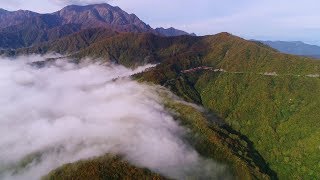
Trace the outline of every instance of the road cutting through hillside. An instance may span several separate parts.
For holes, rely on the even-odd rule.
[[[226,70],[221,68],[217,68],[206,66],[200,66],[198,67],[197,67],[185,70],[182,70],[181,73],[185,74],[192,73],[203,70],[210,71],[217,73],[221,73],[238,74],[252,74],[252,73],[253,72],[240,72],[236,71],[234,72],[226,71]],[[275,72],[262,72],[260,73],[253,73],[253,74],[261,75],[268,76],[290,76],[303,77],[316,78],[320,78],[320,74],[310,74],[306,75],[290,74],[279,74]]]

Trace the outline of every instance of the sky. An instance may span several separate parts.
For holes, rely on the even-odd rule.
[[[105,2],[115,6],[118,6],[129,13],[134,13],[141,19],[154,28],[159,27],[173,27],[201,35],[215,34],[221,32],[228,32],[248,39],[271,40],[280,40],[293,41],[297,40],[320,45],[320,11],[318,10],[320,6],[320,1],[316,0],[257,0],[196,0],[160,0],[85,0],[0,0],[0,8],[10,10],[25,9],[37,12],[44,13],[57,11],[67,5],[74,4],[82,5],[96,3],[101,3]]]

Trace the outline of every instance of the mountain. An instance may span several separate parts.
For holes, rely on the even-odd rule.
[[[55,15],[61,20],[61,25],[70,24],[77,24],[81,25],[81,29],[91,28],[96,27],[105,27],[112,28],[115,30],[126,32],[150,32],[154,30],[142,21],[134,14],[129,14],[122,10],[118,7],[114,7],[110,5],[106,4],[94,4],[96,5],[78,6],[74,5],[68,6],[57,12],[53,13]]]
[[[170,37],[158,36],[151,33],[118,33],[118,34],[101,39],[103,40],[94,41],[86,47],[69,54],[68,46],[63,46],[64,40],[53,46],[53,52],[58,47],[65,47],[64,52],[75,58],[80,58],[89,56],[97,58],[100,61],[110,61],[130,67],[133,67],[147,63],[161,63],[161,67],[165,67],[165,71],[157,77],[160,85],[167,86],[170,78],[175,76],[176,73],[180,73],[183,69],[193,68],[201,65],[201,57],[206,54],[210,50],[208,45],[213,37],[218,37],[222,35],[200,37],[192,36],[184,36]],[[176,112],[181,112],[177,120],[184,122],[192,131],[194,135],[190,135],[190,137],[199,136],[200,139],[190,139],[190,143],[196,144],[198,150],[203,156],[212,158],[228,164],[234,170],[233,174],[237,177],[241,177],[244,179],[250,177],[258,177],[261,179],[268,179],[265,177],[276,177],[276,175],[269,167],[256,149],[252,146],[250,141],[237,132],[233,131],[231,127],[226,126],[222,127],[212,124],[207,126],[207,118],[212,119],[212,115],[207,117],[205,114],[194,109],[179,103],[171,102],[168,106]],[[198,93],[194,88],[188,84],[183,84],[187,81],[183,80],[176,83],[183,86],[177,88],[183,91],[175,91],[174,87],[171,89],[178,95],[189,101],[201,104],[201,100]],[[31,53],[50,52],[50,43],[43,46],[38,46],[34,48],[18,49],[19,53]],[[76,36],[72,35],[67,38],[72,42],[82,36],[84,31]],[[170,64],[177,59],[181,59],[185,63],[174,66]],[[198,123],[202,124],[201,129],[195,128],[200,125]],[[192,112],[191,118],[186,112]],[[42,62],[37,63],[40,68]],[[154,81],[150,77],[147,81]],[[165,76],[168,80],[164,79]]]
[[[280,179],[318,179],[320,175],[319,167],[315,166],[320,156],[317,152],[318,144],[320,137],[318,130],[320,126],[319,120],[320,102],[320,91],[314,91],[320,88],[320,62],[309,58],[283,54],[272,49],[228,34],[223,33],[213,36],[201,37],[190,46],[179,53],[164,59],[160,65],[149,71],[136,76],[140,81],[150,81],[167,87],[184,99],[200,104],[214,112],[231,126],[234,130],[238,131],[253,142],[254,146],[271,167],[277,174]],[[178,49],[184,46],[172,46]],[[169,48],[173,53],[175,49]]]
[[[105,61],[123,65],[131,68],[148,63],[155,63],[159,65],[131,77],[138,81],[151,83],[167,87],[176,95],[185,100],[205,108],[205,112],[173,98],[166,97],[165,106],[172,111],[175,119],[189,130],[188,140],[203,157],[214,159],[231,167],[234,177],[242,179],[320,179],[319,163],[320,119],[319,115],[320,109],[320,90],[320,62],[312,58],[281,53],[277,50],[260,42],[249,41],[225,32],[214,35],[202,36],[192,36],[186,35],[170,37],[149,31],[134,32],[128,31],[119,31],[113,27],[101,25],[103,21],[90,19],[88,13],[78,20],[76,13],[80,15],[85,11],[82,7],[78,10],[78,6],[70,6],[66,18],[58,21],[48,21],[49,18],[40,18],[36,21],[29,23],[42,25],[48,29],[56,23],[66,25],[70,22],[80,22],[75,24],[77,31],[50,41],[38,43],[29,47],[12,50],[1,50],[2,55],[41,54],[56,52],[73,59],[76,63],[87,57],[92,57],[93,61]],[[96,23],[102,26],[87,28],[82,24],[94,24]],[[40,66],[55,60],[50,58],[50,61],[34,63]],[[54,176],[69,169],[60,169]],[[46,16],[60,16],[57,12]],[[218,120],[223,123],[210,123]],[[78,163],[67,166],[76,167]],[[88,161],[84,163],[95,163]]]
[[[32,18],[40,14],[33,12],[25,10],[20,10],[12,12],[4,10],[5,9],[0,9],[0,25],[1,29],[4,28],[15,25],[19,24],[24,23],[27,19]]]
[[[144,32],[153,33],[159,35],[172,36],[186,34],[185,32],[171,28],[172,29],[159,29],[158,31],[153,29],[148,25],[139,19],[136,15],[127,13],[118,7],[114,7],[108,4],[93,4],[95,5],[80,6],[74,5],[68,6],[56,12],[49,14],[40,14],[29,11],[20,10],[11,12],[4,10],[0,10],[0,48],[5,49],[14,49],[31,46],[39,43],[52,41],[89,28],[105,28],[120,32]]]
[[[188,101],[198,104],[214,112],[229,125],[232,131],[227,131],[229,135],[234,131],[240,134],[240,139],[249,139],[255,148],[270,166],[271,170],[266,170],[268,166],[255,163],[256,167],[273,178],[273,169],[280,179],[289,177],[293,179],[318,179],[320,175],[315,165],[320,157],[317,149],[320,138],[319,130],[320,92],[314,90],[320,88],[319,73],[320,62],[310,58],[285,54],[263,44],[245,40],[227,33],[221,33],[211,36],[186,36],[168,37],[160,36],[150,33],[118,33],[114,35],[102,37],[90,42],[80,49],[72,49],[64,48],[61,52],[79,60],[86,57],[110,61],[130,67],[151,63],[159,63],[159,65],[146,72],[134,76],[137,80],[150,82],[164,86],[168,88],[177,95]],[[54,51],[59,47],[63,47],[64,40],[57,40],[53,45],[39,46],[21,49],[12,53],[44,53]],[[239,154],[235,142],[228,146],[233,150],[224,161],[234,162],[233,157],[247,158]],[[77,44],[76,38],[83,37],[82,33],[68,36],[71,48]],[[209,147],[200,144],[198,151],[202,150],[204,154]],[[255,174],[250,168],[245,174]],[[253,155],[247,149],[245,155]],[[253,162],[259,161],[252,157]],[[216,141],[212,146],[218,146]],[[218,127],[217,134],[222,128]],[[181,113],[187,115],[189,111]],[[265,161],[260,159],[259,163]]]
[[[68,6],[57,12],[50,14],[39,14],[28,11],[23,11],[7,12],[1,13],[0,20],[1,27],[0,30],[0,48],[16,48],[27,47],[39,43],[54,40],[68,35],[88,28],[96,28],[98,27],[111,28],[116,31],[127,32],[155,32],[152,28],[141,21],[138,17],[133,14],[128,14],[117,7],[113,7],[107,4],[100,4],[96,5],[80,6],[71,5],[73,6]]]
[[[221,158],[236,166],[235,169],[242,169],[235,164],[234,158],[247,159],[249,155],[256,168],[274,178],[273,170],[280,179],[286,178],[295,179],[318,179],[320,175],[316,165],[320,157],[317,149],[320,136],[318,132],[320,126],[318,113],[320,109],[320,93],[314,89],[320,89],[320,62],[311,58],[284,54],[272,48],[261,43],[251,42],[227,33],[221,33],[210,36],[186,36],[168,37],[160,36],[150,33],[117,33],[111,36],[102,31],[97,34],[107,34],[102,38],[90,41],[79,49],[68,48],[78,39],[90,39],[91,36],[84,36],[86,31],[68,37],[70,45],[63,47],[64,40],[58,40],[51,47],[50,44],[22,49],[12,52],[12,54],[37,53],[44,53],[58,50],[77,60],[88,56],[98,60],[109,61],[129,67],[133,67],[147,63],[159,63],[156,67],[135,76],[137,80],[150,82],[164,86],[180,97],[204,107],[213,112],[226,122],[231,129],[227,130],[228,137],[234,136],[233,132],[238,133],[241,140],[250,140],[244,144],[253,144],[251,148],[263,157],[258,159],[250,150],[239,150],[236,142],[229,144],[227,150],[223,143],[223,138],[214,136],[220,143],[216,142],[209,146],[199,145],[197,149],[207,156],[215,154],[212,158],[217,159]],[[207,153],[209,147],[224,147],[224,152],[214,153]],[[256,174],[250,167],[248,171],[243,171],[243,174]],[[181,114],[187,116],[190,111],[183,108]],[[216,127],[216,133],[220,134],[221,127]],[[248,164],[243,162],[242,167],[248,168]],[[269,165],[258,164],[265,161]],[[198,125],[198,120],[191,128]],[[230,153],[226,158],[226,151]],[[172,109],[178,108],[175,105]],[[95,30],[91,30],[93,35]]]
[[[184,31],[176,29],[172,27],[166,29],[164,28],[156,28],[155,31],[162,35],[167,36],[174,36],[189,35],[196,36],[196,34],[192,33],[190,34]]]
[[[318,58],[320,58],[320,48],[319,46],[307,44],[300,41],[259,41],[261,42],[272,47],[273,48],[279,50],[279,51],[284,53],[297,55],[308,56]]]
[[[60,20],[53,15],[48,14],[46,15],[41,15],[29,18],[22,23],[4,28],[0,29],[0,48],[18,48],[30,46],[38,43],[57,39],[73,33],[78,31],[82,28],[76,24],[70,24],[60,25]]]
[[[78,51],[71,51],[65,50],[64,52],[74,58],[80,59],[88,56],[106,61],[110,61],[130,67],[151,63],[160,63],[159,65],[147,72],[134,76],[140,81],[147,81],[167,87],[177,95],[188,101],[196,103],[214,112],[220,117],[234,130],[251,140],[256,149],[280,178],[307,179],[320,177],[319,171],[315,164],[320,157],[315,148],[320,137],[318,133],[319,125],[319,110],[320,96],[319,91],[313,91],[320,88],[319,73],[320,62],[311,58],[283,54],[272,48],[263,44],[245,40],[227,33],[222,33],[211,36],[186,36],[168,37],[158,36],[151,33],[118,33],[118,34],[95,41]],[[36,48],[19,49],[17,53],[39,53],[40,46]],[[63,42],[61,41],[53,47],[61,47]],[[45,49],[50,53],[50,44]],[[69,39],[76,39],[71,35]],[[296,164],[303,164],[303,168]]]
[[[104,40],[106,38],[114,36],[120,34],[120,33],[112,29],[100,28],[102,27],[98,28],[93,28],[82,30],[78,32],[66,36],[58,39],[47,42],[40,43],[30,47],[17,49],[18,50],[2,50],[2,53],[9,55],[29,54],[32,53],[43,54],[47,53],[52,52],[63,54],[68,54],[76,52],[87,47],[96,42]],[[0,53],[1,55],[1,51],[0,49]]]

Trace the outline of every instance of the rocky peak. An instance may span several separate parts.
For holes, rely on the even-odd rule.
[[[6,13],[9,12],[4,9],[0,8],[0,13]]]
[[[15,25],[20,24],[26,21],[27,19],[35,17],[39,15],[40,14],[31,11],[23,10],[13,11],[9,11],[2,9],[0,9],[0,29]]]
[[[84,6],[80,6],[74,5],[68,6],[57,12],[55,14],[59,15],[63,21],[64,24],[82,24],[82,28],[88,28],[93,26],[96,27],[113,27],[117,29],[134,28],[141,32],[152,31],[151,27],[147,25],[136,16],[137,15],[127,13],[118,7],[115,7],[105,3],[103,4],[97,4]],[[133,25],[135,27],[129,27]]]

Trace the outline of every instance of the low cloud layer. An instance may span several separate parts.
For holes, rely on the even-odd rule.
[[[182,140],[185,130],[177,124],[163,106],[160,99],[154,92],[152,87],[135,82],[125,77],[143,69],[133,70],[120,66],[91,64],[92,65],[78,65],[67,63],[63,60],[54,63],[47,67],[38,69],[29,65],[26,59],[31,60],[41,60],[41,57],[22,57],[15,60],[0,59],[0,66],[0,179],[38,179],[52,170],[66,163],[110,153],[124,155],[125,159],[135,165],[147,168],[173,178],[183,178],[188,175],[198,173],[200,177],[209,177],[213,178],[224,174],[225,168],[212,161],[201,158],[197,152]]]

